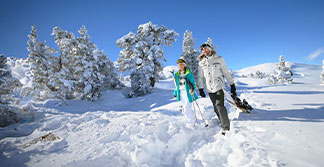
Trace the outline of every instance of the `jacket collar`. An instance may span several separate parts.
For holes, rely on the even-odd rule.
[[[186,68],[185,71],[185,75],[189,74],[190,73],[190,69],[188,67],[184,67]],[[178,76],[180,76],[180,71],[179,71],[175,74]]]

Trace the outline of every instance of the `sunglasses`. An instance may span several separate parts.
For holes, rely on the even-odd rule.
[[[202,48],[210,47],[210,48],[212,47],[208,44],[203,44],[200,46],[200,50],[204,49]]]
[[[181,59],[179,59],[178,61],[177,59],[177,64],[180,63],[185,63],[185,61]]]

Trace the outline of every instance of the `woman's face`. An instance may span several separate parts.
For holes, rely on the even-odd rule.
[[[211,55],[210,54],[210,50],[207,48],[203,48],[202,51],[203,54],[207,56]]]
[[[184,71],[185,67],[185,64],[183,63],[178,63],[178,66],[179,70]]]

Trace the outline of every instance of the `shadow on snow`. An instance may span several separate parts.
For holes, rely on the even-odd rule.
[[[304,122],[324,122],[324,104],[320,104],[323,106],[315,109],[313,108],[296,109],[288,110],[271,110],[255,109],[249,114],[244,113],[240,113],[238,118],[234,120],[239,121],[244,121],[248,120],[257,121],[283,121]]]

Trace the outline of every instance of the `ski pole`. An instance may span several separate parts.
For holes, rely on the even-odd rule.
[[[195,109],[194,104],[192,104],[193,110],[194,108],[195,120],[195,124],[199,122],[198,121]]]
[[[175,79],[174,70],[172,71],[171,72],[174,83],[175,87],[177,87]]]
[[[205,126],[206,127],[208,127],[208,123],[207,122],[204,118],[199,106],[197,102],[195,100],[196,104],[197,105],[203,120],[204,120]]]
[[[194,101],[194,94],[196,93],[192,94],[191,94],[193,102],[194,103],[196,103],[197,106],[203,120],[205,124],[205,127],[208,127],[208,123],[207,122],[204,118],[199,106],[199,105],[195,99]],[[194,104],[192,105],[194,106]]]

